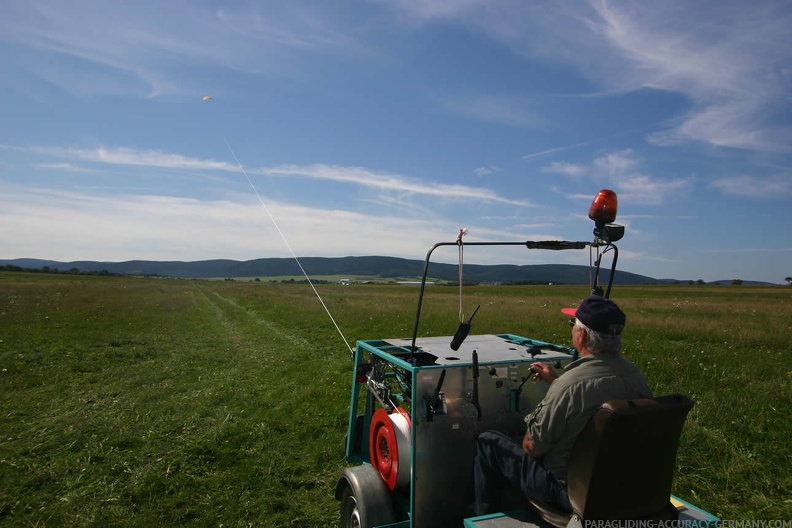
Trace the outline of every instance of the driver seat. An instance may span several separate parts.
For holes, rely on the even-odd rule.
[[[611,400],[603,403],[576,441],[571,453],[568,470],[568,494],[575,513],[567,514],[555,507],[529,498],[530,503],[543,520],[558,528],[593,520],[677,520],[679,511],[670,503],[671,485],[676,463],[676,456],[683,425],[694,402],[686,396],[674,394],[652,398],[629,400]]]

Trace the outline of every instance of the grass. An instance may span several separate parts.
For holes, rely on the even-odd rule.
[[[343,452],[351,376],[351,347],[357,339],[411,336],[418,292],[416,287],[388,285],[318,285],[323,300],[344,335],[345,343],[308,285],[261,282],[192,281],[2,273],[0,282],[0,524],[6,526],[280,526],[318,527],[338,525],[339,507],[333,496],[334,483],[346,465]],[[629,315],[624,354],[644,370],[656,393],[682,392],[696,399],[680,448],[675,493],[725,519],[792,519],[792,462],[787,442],[792,435],[792,359],[787,351],[792,319],[792,288],[732,286],[616,286],[613,295]],[[586,296],[585,287],[476,287],[465,289],[466,313],[481,304],[473,326],[476,333],[511,332],[555,342],[569,342],[569,330],[558,310]],[[452,335],[457,326],[458,292],[453,286],[428,288],[419,334]]]

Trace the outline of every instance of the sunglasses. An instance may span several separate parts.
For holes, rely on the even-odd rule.
[[[576,318],[572,317],[574,318],[569,319],[568,323],[570,327],[574,327],[576,323]]]

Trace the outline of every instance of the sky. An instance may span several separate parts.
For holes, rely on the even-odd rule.
[[[697,1],[351,0],[225,1],[3,0],[0,13],[0,259],[35,258],[64,261],[255,259],[268,257],[382,255],[422,260],[435,242],[453,242],[464,227],[463,241],[592,240],[593,223],[586,214],[599,189],[615,190],[619,201],[617,220],[627,230],[619,245],[618,269],[657,278],[706,281],[736,279],[783,283],[792,271],[792,1]],[[465,263],[589,264],[589,251],[547,252],[508,247],[468,248]],[[455,263],[459,253],[452,247],[435,251],[433,261]]]

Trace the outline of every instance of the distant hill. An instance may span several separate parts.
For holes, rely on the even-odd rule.
[[[77,270],[81,272],[188,278],[276,277],[303,276],[301,271],[293,258],[266,258],[244,261],[223,259],[198,261],[157,261],[137,260],[121,262],[81,261],[66,262],[24,258],[7,260],[0,259],[0,268],[40,270],[46,268],[61,271]],[[299,260],[309,277],[333,275],[377,277],[382,280],[410,279],[421,278],[425,261],[381,256],[365,256],[361,257],[303,257]],[[466,264],[464,270],[464,280],[469,283],[518,282],[552,282],[558,284],[589,284],[589,266],[552,264],[532,265],[484,265]],[[658,279],[642,275],[616,270],[615,283],[628,285],[658,283],[688,283],[689,279]],[[429,278],[446,281],[458,281],[458,265],[431,262],[429,270]],[[771,285],[767,282],[744,280],[741,284],[752,285]],[[707,284],[732,284],[732,278],[707,282]],[[610,269],[601,269],[601,282],[607,282]]]
[[[299,276],[303,274],[293,258],[263,258],[246,261],[229,260],[223,259],[186,262],[180,261],[149,261],[139,260],[120,262],[81,261],[65,262],[35,259],[0,260],[0,266],[9,266],[28,269],[78,270],[82,272],[105,272],[113,274],[194,278]],[[326,275],[371,276],[385,280],[390,279],[419,278],[423,275],[424,261],[381,256],[328,258],[322,257],[304,257],[299,260],[309,277]],[[466,264],[464,270],[464,281],[474,283],[511,282],[551,282],[559,284],[589,284],[588,266],[551,264],[535,265],[486,265]],[[458,281],[458,267],[454,264],[430,263],[429,274],[431,278],[446,281]],[[639,284],[660,282],[650,277],[617,270],[615,280],[618,284]],[[601,280],[607,281],[610,270],[602,269]]]

